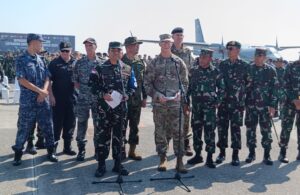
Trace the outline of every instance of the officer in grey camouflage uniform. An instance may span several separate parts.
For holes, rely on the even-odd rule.
[[[282,120],[281,124],[282,130],[280,136],[280,145],[281,149],[280,151],[279,160],[284,163],[288,163],[289,159],[286,156],[286,152],[290,138],[290,134],[293,128],[294,120],[296,120],[297,133],[298,152],[297,160],[300,160],[300,60],[299,60],[287,65],[283,79],[284,81],[284,90],[285,98],[283,103],[282,114]],[[296,115],[296,119],[295,118]]]
[[[263,162],[267,165],[273,165],[273,162],[270,156],[271,145],[272,141],[271,120],[275,113],[275,108],[278,96],[278,82],[275,69],[269,65],[265,63],[266,59],[266,54],[267,50],[264,48],[256,48],[255,52],[255,56],[254,63],[250,65],[250,80],[246,90],[246,110],[245,123],[247,130],[247,145],[249,149],[249,154],[246,160],[247,163],[250,163],[254,161],[256,157],[255,155],[256,141],[256,132],[257,124],[259,123],[262,136],[262,140],[261,143],[264,149],[264,158]]]
[[[193,59],[191,50],[183,45],[183,40],[184,36],[183,33],[184,29],[180,27],[177,27],[172,30],[171,34],[174,41],[171,50],[173,54],[181,58],[185,63],[187,67],[187,68],[189,72],[191,68],[194,63],[194,59]],[[186,154],[187,156],[191,156],[193,155],[190,144],[190,140],[192,137],[192,132],[190,127],[190,113],[188,112],[189,114],[185,113],[184,116],[184,135],[185,139],[184,143]]]
[[[201,155],[202,146],[203,144],[202,137],[203,127],[204,129],[204,135],[206,146],[207,156],[206,165],[210,168],[214,168],[216,167],[213,161],[212,156],[215,151],[215,139],[216,117],[216,109],[220,104],[224,98],[225,87],[223,78],[219,71],[216,67],[212,65],[212,60],[213,50],[207,49],[201,49],[200,57],[196,60],[196,64],[191,68],[189,75],[189,85],[187,93],[187,97],[188,101],[190,95],[192,98],[192,119],[191,124],[193,131],[193,139],[195,155],[192,159],[188,160],[188,164],[197,164],[203,162],[203,159]]]
[[[161,159],[158,167],[158,171],[167,171],[166,163],[167,159],[166,156],[169,138],[173,138],[173,145],[175,154],[177,158],[176,169],[178,172],[185,173],[187,172],[182,161],[185,151],[183,146],[184,142],[184,138],[182,133],[183,123],[183,114],[179,113],[181,104],[181,100],[179,88],[179,77],[181,80],[184,88],[186,91],[188,85],[187,76],[187,69],[183,60],[171,53],[172,39],[170,34],[162,34],[160,37],[160,41],[161,53],[155,58],[152,61],[147,67],[145,75],[145,88],[148,95],[152,97],[153,111],[153,116],[155,127],[155,138],[156,150]],[[178,125],[181,122],[181,126]],[[179,76],[177,73],[178,69]],[[179,121],[181,117],[181,121]]]
[[[128,157],[134,160],[142,160],[142,157],[136,153],[136,147],[139,143],[139,138],[138,134],[139,130],[138,126],[140,121],[141,112],[141,108],[146,106],[147,95],[144,86],[144,74],[146,67],[144,60],[140,59],[137,55],[139,51],[139,45],[143,43],[136,38],[138,37],[129,37],[125,39],[124,44],[127,53],[123,55],[122,60],[125,64],[130,65],[134,72],[137,83],[137,87],[133,95],[129,97],[128,104],[128,110],[126,124],[125,128],[129,122],[129,137],[128,142],[130,146],[128,154]],[[124,135],[126,137],[126,131]]]
[[[93,123],[95,127],[95,119],[96,115],[95,106],[95,99],[92,93],[91,94],[91,89],[88,85],[89,77],[92,70],[98,65],[102,65],[102,60],[96,54],[97,44],[95,38],[87,38],[83,43],[85,47],[87,55],[77,61],[75,65],[74,72],[74,77],[75,87],[79,92],[76,106],[75,107],[75,111],[77,119],[77,136],[76,138],[78,149],[77,161],[83,161],[85,157],[86,149],[85,151],[85,146],[87,142],[86,136],[86,132],[88,127],[88,121],[90,114],[90,109],[92,113]]]

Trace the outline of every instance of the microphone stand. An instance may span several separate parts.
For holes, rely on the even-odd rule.
[[[123,128],[125,128],[124,119],[126,115],[126,113],[128,109],[127,104],[127,100],[124,101],[125,107],[125,116],[123,113],[121,118],[121,127],[120,131],[121,131],[119,139],[119,153],[117,159],[119,163],[118,166],[119,166],[119,170],[117,179],[114,181],[93,181],[92,184],[110,183],[116,183],[118,184],[120,189],[119,192],[120,195],[124,195],[124,192],[122,186],[123,183],[127,183],[142,182],[142,180],[134,180],[124,181],[121,172],[121,154],[123,139]],[[122,74],[122,69],[119,61],[118,65],[120,69],[120,71],[122,83],[123,97],[125,97],[125,91]],[[120,106],[122,106],[121,104]]]
[[[182,179],[189,178],[194,178],[194,175],[186,176],[181,176],[180,171],[179,173],[177,169],[174,177],[155,178],[150,178],[150,181],[163,180],[172,180],[174,179],[180,182],[184,187],[183,189],[187,191],[187,192],[191,192],[191,190],[183,183]],[[183,97],[184,101],[184,103],[187,103],[187,99],[186,99],[184,87],[183,87],[176,62],[175,63],[175,67],[178,79],[179,88],[180,92],[180,97]],[[181,150],[182,145],[181,144],[181,130],[182,110],[183,104],[182,106],[182,102],[180,99],[179,117],[179,129],[178,127],[179,133],[179,147],[177,152],[178,154]]]

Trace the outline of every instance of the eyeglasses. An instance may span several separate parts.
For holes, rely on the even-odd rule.
[[[69,53],[71,51],[69,50],[61,50],[61,52],[64,52]]]

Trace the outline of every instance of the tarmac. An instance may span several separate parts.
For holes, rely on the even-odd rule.
[[[297,152],[297,136],[295,127],[292,132],[287,156],[290,160],[290,163],[286,164],[281,163],[277,160],[279,152],[278,142],[273,129],[273,141],[271,155],[274,161],[274,166],[268,166],[262,163],[263,155],[263,150],[260,143],[261,138],[259,127],[257,130],[258,145],[256,159],[257,160],[250,164],[245,163],[248,152],[245,142],[246,134],[246,130],[244,126],[242,128],[242,149],[240,153],[241,166],[234,167],[230,164],[232,151],[229,147],[227,151],[226,161],[215,169],[209,169],[202,163],[195,166],[187,165],[189,173],[180,176],[193,176],[195,177],[181,180],[190,188],[191,192],[187,192],[178,180],[152,181],[149,178],[168,177],[173,177],[175,174],[175,158],[171,143],[168,155],[168,171],[163,173],[157,171],[157,166],[159,162],[159,158],[156,153],[154,139],[154,126],[150,104],[148,107],[142,110],[140,129],[140,143],[136,149],[143,157],[142,161],[125,160],[124,165],[130,172],[130,176],[124,176],[122,180],[142,180],[142,182],[132,183],[123,183],[122,186],[125,194],[161,194],[172,195],[176,194],[231,195],[263,194],[278,195],[300,195],[299,187],[300,175],[300,161],[296,161]],[[23,164],[16,167],[12,165],[14,155],[11,147],[14,143],[17,130],[18,104],[7,104],[1,99],[0,101],[0,195],[16,194],[32,195],[63,195],[68,194],[72,195],[95,194],[119,194],[119,184],[92,184],[93,181],[116,181],[117,175],[111,171],[113,165],[113,161],[111,155],[107,161],[107,173],[100,179],[94,177],[94,173],[97,167],[97,163],[94,157],[93,132],[92,120],[90,120],[87,135],[87,152],[85,161],[81,162],[76,161],[76,156],[69,156],[62,154],[62,141],[60,141],[58,151],[59,163],[54,163],[48,162],[46,158],[46,150],[38,150],[38,155],[23,154]],[[274,123],[279,134],[281,129],[280,120]],[[72,142],[73,148],[77,150],[76,142]],[[184,157],[184,163],[191,157]],[[206,153],[202,152],[204,159],[206,158]],[[214,160],[218,153],[217,149]]]

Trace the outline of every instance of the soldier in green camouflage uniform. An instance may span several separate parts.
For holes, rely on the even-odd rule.
[[[146,67],[146,65],[144,61],[138,57],[139,45],[143,43],[136,38],[138,37],[129,37],[125,39],[124,43],[126,50],[126,54],[122,57],[122,61],[126,64],[130,65],[134,72],[136,79],[137,83],[137,87],[133,95],[129,97],[128,104],[128,110],[126,124],[125,128],[129,122],[129,137],[128,142],[130,146],[128,154],[128,157],[134,160],[142,160],[141,156],[137,154],[135,150],[137,145],[139,144],[139,138],[138,134],[139,130],[138,126],[140,121],[141,112],[141,108],[146,106],[147,95],[144,86],[144,74]],[[124,136],[126,137],[126,132]],[[125,146],[124,149],[125,152]]]
[[[117,42],[109,42],[109,60],[106,61],[101,65],[92,70],[90,77],[89,84],[91,88],[92,94],[96,96],[97,100],[97,106],[96,111],[98,116],[95,122],[95,126],[94,141],[98,166],[95,175],[97,177],[103,176],[106,171],[105,161],[108,157],[110,149],[110,144],[112,139],[112,148],[113,158],[115,161],[114,166],[112,171],[123,175],[127,175],[130,173],[121,165],[121,149],[123,144],[123,133],[125,125],[126,115],[126,101],[130,95],[134,92],[129,86],[129,82],[131,70],[130,66],[125,64],[121,67],[120,61],[122,49],[121,47],[121,43]],[[113,99],[111,93],[116,90],[118,93],[122,94],[123,98],[119,105],[113,108],[105,101],[112,101]]]
[[[257,124],[259,123],[260,128],[262,136],[262,139],[261,143],[264,149],[264,158],[263,162],[267,165],[272,165],[273,162],[270,156],[271,145],[272,141],[272,136],[271,123],[272,117],[275,113],[275,107],[277,99],[278,82],[275,69],[269,65],[265,63],[267,50],[263,48],[256,48],[255,53],[255,57],[254,64],[251,64],[249,72],[251,78],[248,86],[247,84],[246,101],[246,109],[245,124],[247,128],[247,146],[249,149],[249,154],[246,160],[247,163],[250,163],[255,160],[256,136],[256,132]]]
[[[219,66],[220,71],[224,78],[225,88],[225,98],[223,103],[219,107],[217,117],[218,136],[219,138],[217,145],[220,149],[220,153],[217,158],[216,163],[222,163],[225,159],[225,150],[228,146],[228,129],[230,123],[231,133],[231,148],[233,149],[232,160],[231,164],[234,166],[239,166],[240,162],[239,160],[238,153],[241,148],[241,130],[240,128],[243,124],[243,115],[245,103],[245,94],[246,82],[249,77],[247,70],[249,65],[238,57],[240,51],[241,45],[238,41],[231,41],[226,44],[227,49],[229,58],[221,62]]]
[[[274,117],[278,117],[280,113],[280,117],[281,119],[282,110],[282,106],[284,99],[284,83],[283,78],[285,70],[283,60],[282,58],[277,58],[275,62],[274,62],[276,70],[277,76],[279,83],[278,95],[278,99],[276,107],[275,106],[276,111]]]
[[[88,85],[89,77],[92,70],[98,65],[102,65],[102,60],[96,54],[97,44],[95,38],[87,38],[83,43],[86,49],[87,55],[82,58],[75,63],[74,76],[75,86],[79,92],[77,103],[75,107],[75,111],[77,119],[77,136],[76,138],[78,149],[77,161],[83,161],[85,157],[86,149],[85,151],[85,146],[87,142],[87,139],[85,139],[88,126],[88,121],[90,114],[90,109],[92,112],[93,123],[95,127],[95,121],[96,113],[94,103],[95,105],[95,99],[92,93],[91,94],[91,89]]]
[[[159,171],[167,171],[166,162],[167,160],[166,155],[168,147],[168,142],[170,138],[173,138],[173,145],[175,154],[177,158],[176,170],[182,173],[186,173],[187,171],[184,167],[182,159],[184,155],[184,138],[182,135],[183,119],[183,115],[180,111],[181,101],[179,89],[179,77],[181,80],[184,88],[186,91],[188,85],[187,76],[187,70],[183,60],[171,53],[171,48],[173,40],[171,39],[171,35],[167,34],[162,34],[160,37],[160,41],[161,53],[156,58],[155,57],[147,67],[145,75],[145,88],[148,95],[152,97],[153,111],[153,116],[155,127],[155,138],[156,150],[160,158],[160,162],[158,168]],[[179,75],[178,75],[176,70],[178,70]],[[181,121],[181,126],[178,125]]]
[[[192,53],[190,49],[185,47],[182,42],[183,42],[184,35],[183,34],[184,29],[180,27],[176,27],[178,28],[174,28],[171,33],[173,38],[174,42],[171,49],[172,53],[177,56],[181,58],[185,63],[187,67],[188,71],[190,71],[192,64],[193,66],[194,60],[192,56]],[[190,126],[190,114],[184,113],[184,130],[185,144],[184,144],[187,156],[192,156],[193,154],[190,145],[190,140],[192,137],[192,132]]]
[[[188,164],[195,164],[203,162],[203,159],[201,155],[202,146],[203,144],[202,137],[203,127],[204,129],[204,137],[206,145],[205,149],[208,154],[207,155],[206,165],[210,168],[214,168],[216,167],[213,161],[212,156],[215,151],[215,139],[216,117],[216,109],[220,104],[224,98],[225,87],[223,78],[219,71],[216,67],[211,64],[212,60],[213,50],[206,49],[202,49],[199,58],[196,62],[197,64],[191,68],[189,75],[189,85],[187,93],[187,97],[188,101],[190,95],[192,98],[192,117],[193,141],[194,150],[196,154],[192,159],[188,160]]]
[[[279,159],[281,162],[288,163],[289,161],[286,155],[286,150],[288,147],[288,145],[295,118],[296,115],[297,138],[298,148],[299,154],[298,152],[297,160],[300,160],[300,115],[299,117],[300,111],[300,60],[299,60],[287,65],[283,79],[284,81],[284,87],[285,99],[283,103],[282,114],[282,124],[281,122],[282,130],[280,136],[280,145],[281,147]]]

